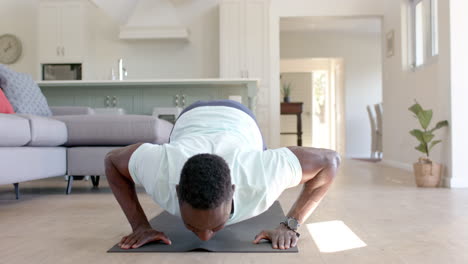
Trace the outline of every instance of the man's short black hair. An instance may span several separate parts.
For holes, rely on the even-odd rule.
[[[196,209],[212,209],[217,207],[231,198],[232,192],[230,170],[226,162],[222,157],[212,154],[198,154],[188,159],[185,164],[182,170],[180,179],[178,192],[180,202],[186,202]]]

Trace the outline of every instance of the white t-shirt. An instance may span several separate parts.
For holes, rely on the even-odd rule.
[[[256,216],[267,210],[275,201],[285,189],[298,185],[302,177],[302,170],[298,158],[287,148],[271,149],[263,151],[262,137],[259,129],[253,118],[239,109],[223,106],[201,106],[188,111],[179,117],[174,127],[169,144],[157,145],[147,143],[140,146],[131,156],[129,164],[129,171],[134,181],[144,186],[147,193],[164,209],[174,215],[180,216],[176,186],[179,182],[181,170],[188,159],[196,154],[205,153],[215,154],[223,157],[229,166],[231,173],[231,182],[236,185],[233,199],[234,203],[234,212],[226,224],[233,224]]]

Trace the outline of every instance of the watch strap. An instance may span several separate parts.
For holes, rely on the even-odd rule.
[[[300,237],[300,233],[293,229],[289,227],[286,221],[281,222],[279,223],[282,224],[287,228],[292,231],[295,232],[295,233],[298,238]]]

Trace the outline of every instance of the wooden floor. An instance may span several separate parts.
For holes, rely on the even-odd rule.
[[[66,183],[62,177],[19,184],[23,194],[19,202],[14,199],[13,186],[0,185],[0,263],[132,263],[269,263],[373,263],[468,263],[468,190],[430,189],[419,189],[415,187],[410,173],[376,164],[349,160],[344,163],[336,182],[313,216],[308,220],[309,224],[340,220],[367,246],[351,249],[343,248],[334,252],[321,252],[318,247],[323,239],[333,239],[332,246],[348,241],[340,236],[345,234],[328,231],[314,239],[305,224],[302,228],[298,254],[272,254],[176,253],[110,254],[106,252],[111,246],[131,230],[104,180],[99,190],[92,190],[90,181],[75,182],[72,195],[63,195]],[[151,201],[149,197],[141,192],[140,199],[148,215],[152,217],[160,213],[161,209]],[[290,208],[300,188],[294,188],[285,192],[279,199],[284,208]]]

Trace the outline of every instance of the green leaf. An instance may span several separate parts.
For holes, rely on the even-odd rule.
[[[419,142],[423,144],[424,143],[425,143],[423,135],[425,133],[422,131],[417,129],[413,129],[415,130],[410,131],[410,134],[417,138]]]
[[[425,143],[428,143],[432,141],[435,136],[435,135],[430,132],[424,132],[423,135],[423,139]]]
[[[427,155],[428,155],[426,147],[426,144],[421,144],[417,147],[415,147],[415,149]]]
[[[429,149],[430,152],[434,146],[442,142],[442,140],[437,140],[435,141],[434,141],[430,144]]]
[[[438,122],[436,126],[431,130],[430,131],[430,132],[434,132],[434,131],[439,129],[443,127],[448,127],[449,124],[447,120],[442,121]]]
[[[422,107],[417,103],[416,103],[408,109],[410,111],[416,115],[417,116],[419,112],[423,111]]]
[[[423,129],[427,129],[432,119],[433,113],[433,111],[431,110],[424,110],[420,112],[417,115],[418,118],[420,123],[423,128]]]

